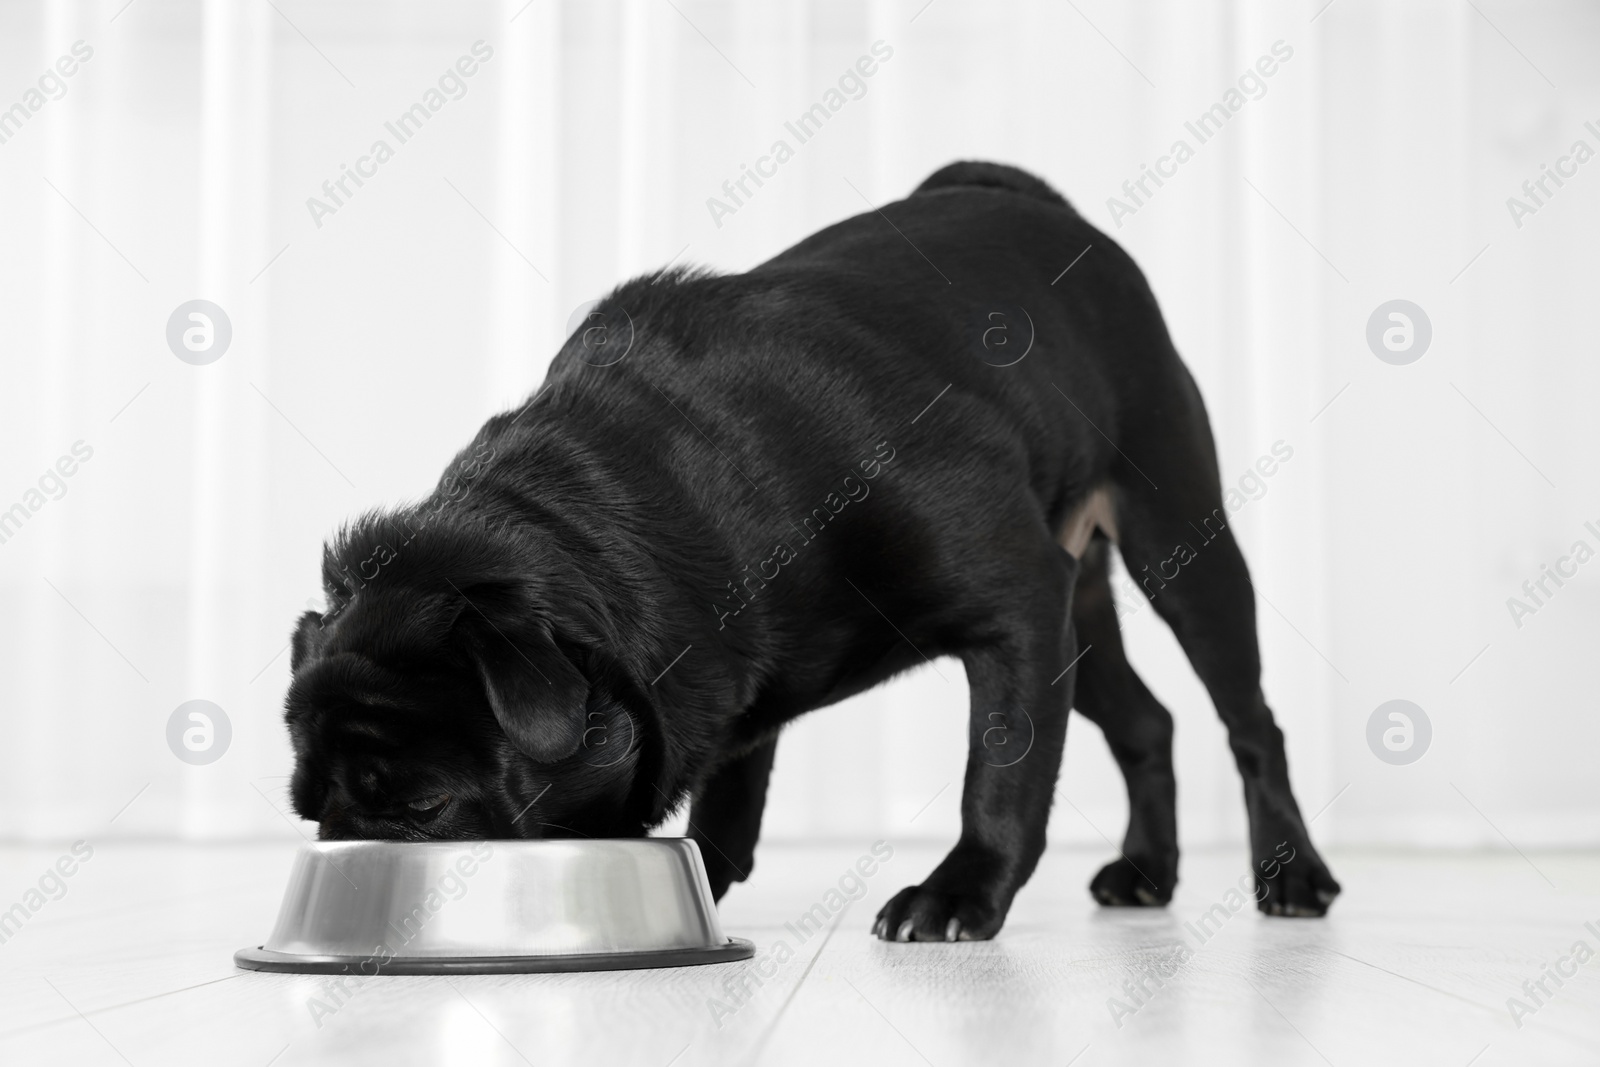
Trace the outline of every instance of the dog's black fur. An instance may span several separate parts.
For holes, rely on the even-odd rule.
[[[1289,784],[1282,736],[1261,694],[1252,586],[1225,517],[1208,418],[1141,273],[1128,256],[1040,180],[1010,167],[960,162],[933,174],[910,198],[830,227],[744,275],[668,271],[621,285],[561,349],[541,390],[521,409],[492,418],[423,504],[357,520],[326,549],[323,578],[332,611],[304,615],[294,636],[287,718],[295,751],[293,806],[328,838],[640,836],[685,801],[717,895],[749,874],[778,734],[786,722],[943,654],[963,659],[972,695],[960,842],[921,885],[901,891],[878,915],[879,937],[924,940],[992,937],[1040,857],[1071,706],[1101,726],[1126,777],[1132,813],[1122,853],[1090,886],[1102,904],[1164,905],[1178,880],[1170,717],[1125,661],[1107,577],[1109,531],[1133,574],[1190,546],[1177,577],[1145,583],[1225,720],[1244,785],[1256,861],[1295,856],[1259,893],[1263,912],[1320,916],[1339,889],[1311,843]],[[1102,486],[1115,514],[1078,559],[1058,543],[1070,514]],[[995,759],[996,726],[1018,746]]]

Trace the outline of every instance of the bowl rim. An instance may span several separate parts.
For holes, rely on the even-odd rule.
[[[755,945],[748,939],[729,937],[726,944],[633,952],[496,956],[415,957],[393,956],[302,955],[268,950],[260,946],[241,949],[234,954],[234,964],[240,969],[275,973],[350,974],[354,976],[549,973],[675,967],[734,962],[754,957]]]

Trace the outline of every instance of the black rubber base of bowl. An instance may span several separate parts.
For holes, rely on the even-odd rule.
[[[726,944],[714,947],[622,953],[489,957],[453,957],[305,956],[276,952],[259,947],[242,949],[233,956],[238,968],[268,972],[318,974],[346,974],[362,976],[537,973],[594,971],[675,967],[732,962],[753,957],[755,948],[750,940],[731,937]]]

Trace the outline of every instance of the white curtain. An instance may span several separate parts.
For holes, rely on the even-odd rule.
[[[0,108],[0,187],[8,207],[0,269],[0,509],[13,509],[0,546],[1,835],[239,838],[312,832],[285,814],[287,632],[317,590],[319,543],[343,518],[423,493],[484,418],[536,387],[574,309],[624,277],[673,260],[741,271],[826,224],[901,196],[953,158],[1001,159],[1039,172],[1140,261],[1209,403],[1225,479],[1250,493],[1234,518],[1256,578],[1267,693],[1284,726],[1301,801],[1322,839],[1357,845],[1595,845],[1600,829],[1591,763],[1600,738],[1593,654],[1600,561],[1525,593],[1580,540],[1600,550],[1600,500],[1594,476],[1593,254],[1600,163],[1570,163],[1576,140],[1600,151],[1595,65],[1600,15],[1590,4],[1334,3],[882,2],[647,0],[424,5],[110,1],[0,8]],[[964,745],[965,685],[958,663],[945,662],[798,723],[781,743],[767,825],[773,837],[954,837]],[[1136,665],[1177,717],[1182,838],[1190,846],[1241,840],[1243,805],[1222,730],[1175,643],[1148,606],[1129,596],[1125,627]],[[1120,836],[1126,809],[1119,779],[1094,726],[1074,719],[1052,835],[1098,846]],[[1369,716],[1391,698],[1414,701],[1433,725],[1427,756],[1404,767],[1379,761],[1366,742]],[[1369,316],[1395,298],[1424,308],[1433,334],[1424,358],[1403,367],[1378,360],[1365,339]],[[233,340],[215,363],[180,362],[165,339],[173,309],[200,298],[225,309]],[[187,700],[213,701],[232,727],[224,756],[195,766],[168,747],[168,719]],[[785,130],[878,43],[879,63],[819,133],[801,145]],[[782,138],[796,151],[730,215],[707,205]],[[432,89],[443,103],[404,144],[386,129]],[[1203,141],[1188,128],[1220,102],[1229,117]],[[1248,472],[1280,442],[1293,456],[1257,481]],[[382,138],[393,157],[362,164]]]

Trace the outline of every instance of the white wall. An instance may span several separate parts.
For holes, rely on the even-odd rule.
[[[1600,562],[1589,564],[1517,628],[1505,601],[1597,523],[1593,255],[1600,163],[1587,164],[1535,214],[1514,225],[1504,201],[1600,121],[1595,64],[1600,12],[1580,3],[1192,3],[732,2],[394,4],[104,2],[0,7],[0,108],[16,101],[78,39],[94,54],[0,149],[0,191],[8,205],[0,271],[0,509],[25,500],[42,472],[81,439],[94,454],[0,549],[0,835],[284,836],[286,633],[316,589],[319,540],[353,512],[421,494],[485,416],[536,387],[573,309],[627,275],[676,259],[740,271],[823,225],[899,196],[952,158],[993,158],[1036,169],[1143,264],[1212,410],[1225,477],[1234,481],[1279,439],[1295,453],[1236,519],[1258,585],[1267,692],[1286,727],[1301,800],[1322,838],[1348,843],[1594,845],[1600,838],[1593,645],[1600,608]],[[955,835],[966,694],[959,664],[945,663],[799,723],[782,744],[768,820],[773,836]],[[1136,663],[1178,718],[1181,828],[1189,845],[1241,839],[1243,810],[1221,729],[1172,640],[1146,604],[1125,621]],[[705,204],[878,39],[895,53],[852,101],[736,214],[715,225]],[[1115,227],[1106,202],[1280,39],[1294,56],[1149,202]],[[480,38],[495,53],[428,125],[319,228],[305,205]],[[1096,729],[1074,720],[1053,834],[1069,842],[1121,837],[1122,789]],[[1435,727],[1431,751],[1409,767],[1382,764],[1365,745],[1367,716],[1392,697],[1421,704]],[[230,351],[208,367],[179,362],[163,339],[172,309],[199,296],[224,306],[235,329]],[[1431,350],[1409,367],[1380,363],[1363,338],[1372,309],[1397,296],[1422,305],[1434,326]],[[165,723],[179,702],[215,700],[234,725],[230,751],[211,766],[185,766],[166,748]]]

